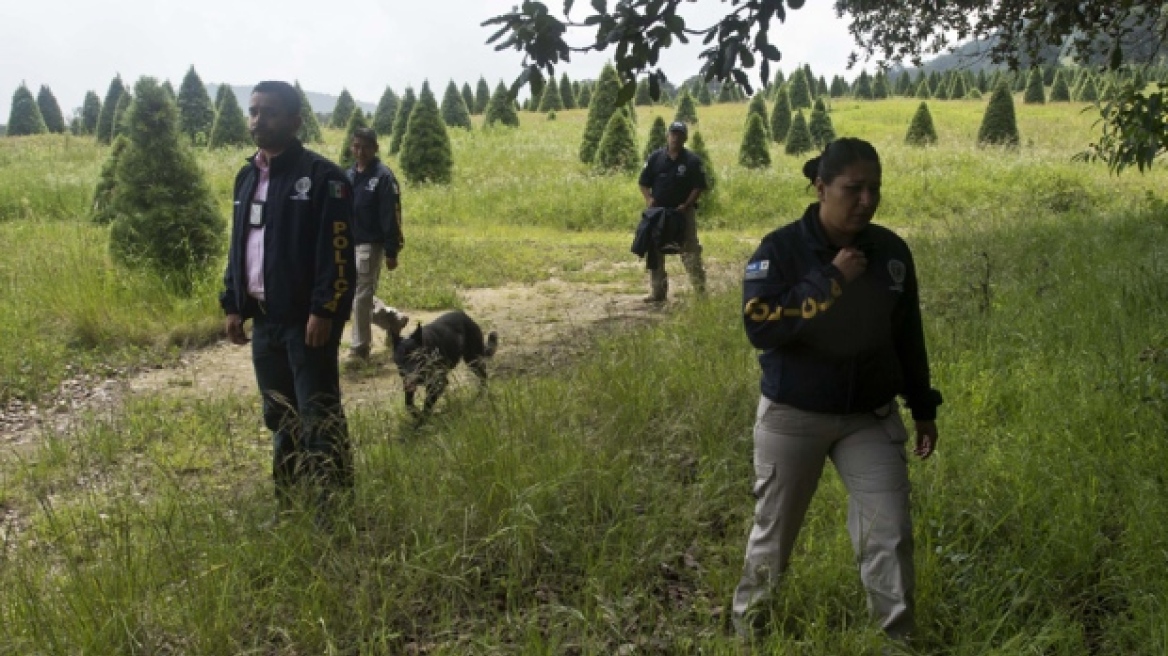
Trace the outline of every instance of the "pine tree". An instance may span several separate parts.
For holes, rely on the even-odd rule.
[[[115,217],[112,204],[114,190],[116,186],[116,176],[118,164],[129,142],[125,136],[120,136],[112,142],[111,149],[102,167],[94,193],[90,217],[93,222],[104,225],[112,222]]]
[[[1023,98],[1023,104],[1045,104],[1046,99],[1042,72],[1040,68],[1032,68],[1028,77],[1028,81]]]
[[[762,118],[756,113],[751,112],[748,116],[746,127],[739,151],[739,164],[747,168],[765,168],[770,166],[771,162],[768,145],[768,141]]]
[[[347,88],[343,88],[341,93],[336,102],[329,123],[329,127],[337,129],[342,129],[346,127],[351,116],[356,107],[356,103],[352,96],[347,90]]]
[[[401,149],[400,165],[406,178],[412,182],[447,184],[451,181],[453,170],[453,159],[451,146],[446,127],[442,122],[437,103],[427,81],[423,86],[409,118],[407,130]]]
[[[217,108],[216,118],[211,131],[208,146],[211,149],[237,146],[250,146],[253,142],[248,128],[248,124],[234,92],[226,85],[219,87],[228,89],[227,93],[223,94],[221,101]]]
[[[407,87],[400,104],[394,120],[393,131],[390,141],[390,154],[396,155],[400,152],[405,135],[408,128],[408,122],[417,99],[412,87]]]
[[[460,93],[454,82],[450,81],[445,91],[441,107],[441,116],[446,126],[453,127],[460,127],[470,130],[472,126],[470,114]]]
[[[1070,91],[1066,79],[1066,71],[1060,69],[1056,74],[1049,98],[1050,102],[1070,102]]]
[[[906,72],[901,72],[901,74],[897,76],[894,89],[896,95],[904,97],[911,95],[912,89],[910,75]]]
[[[809,108],[813,105],[809,86],[803,69],[799,68],[791,76],[788,88],[788,99],[792,110],[797,110],[803,108]]]
[[[228,84],[219,84],[216,91],[215,97],[213,101],[213,106],[217,114],[223,101],[224,96],[232,92]]]
[[[177,95],[170,81],[167,80],[163,82],[162,87],[163,90],[173,102],[177,102]]]
[[[591,93],[592,85],[588,83],[581,84],[581,88],[577,96],[577,106],[580,108],[589,108],[591,104]]]
[[[491,98],[490,88],[484,78],[481,77],[476,86],[475,102],[472,111],[476,115],[481,115],[485,113]]]
[[[110,144],[113,137],[113,118],[120,96],[126,91],[119,74],[111,81],[103,103],[102,103],[96,130],[97,141],[101,144]]]
[[[201,145],[205,144],[214,122],[215,110],[206,88],[192,65],[183,79],[177,98],[180,126],[180,130],[193,143]]]
[[[353,111],[346,126],[345,134],[342,140],[338,158],[336,160],[339,166],[345,169],[352,167],[355,161],[352,153],[351,146],[354,135],[358,129],[370,127],[362,111]]]
[[[784,85],[778,91],[770,119],[770,133],[773,140],[777,143],[783,143],[785,140],[790,129],[791,119],[791,109],[786,86]]]
[[[475,105],[474,94],[469,84],[464,82],[460,90],[463,102],[469,114]]]
[[[620,111],[614,111],[610,117],[596,151],[593,166],[596,171],[603,173],[636,171],[640,167],[641,161],[638,155],[634,130],[626,112]]]
[[[602,69],[591,98],[587,120],[579,151],[580,160],[585,163],[592,163],[596,161],[596,151],[609,123],[611,116],[616,110],[616,99],[621,86],[615,70],[611,64],[606,63]]]
[[[933,91],[933,97],[938,100],[948,100],[950,96],[949,95],[950,77],[947,75],[941,77]]]
[[[666,122],[663,117],[657,116],[654,120],[649,131],[643,154],[643,159],[647,159],[650,154],[659,149],[666,147],[668,143]]]
[[[652,99],[650,93],[649,84],[647,78],[643,78],[637,83],[636,90],[634,97],[634,104],[638,106],[648,106],[652,105]]]
[[[824,77],[820,75],[815,86],[815,94],[817,99],[820,97],[829,96],[830,90]]]
[[[7,136],[25,136],[47,133],[47,128],[38,106],[31,92],[23,82],[14,93],[7,126]]]
[[[732,88],[732,84],[725,80],[721,85],[716,100],[717,103],[722,104],[734,102],[734,94]]]
[[[846,96],[850,90],[847,81],[842,77],[837,75],[833,77],[830,89],[830,98],[838,98]]]
[[[879,100],[882,99],[886,99],[890,96],[890,92],[885,74],[881,71],[876,74],[873,78],[872,87],[872,93],[873,99]]]
[[[501,80],[490,98],[487,108],[485,122],[488,127],[497,123],[504,126],[519,127],[519,118],[514,103],[510,97],[508,89]]]
[[[950,99],[960,100],[966,98],[968,94],[968,89],[964,75],[955,75],[953,78],[948,95]]]
[[[93,91],[87,91],[83,103],[81,113],[81,125],[83,134],[91,135],[96,133],[97,125],[101,111],[101,101],[97,94]]]
[[[931,115],[926,102],[921,102],[912,119],[910,126],[906,135],[906,143],[910,145],[917,146],[934,145],[937,141],[937,137]]]
[[[114,220],[110,233],[110,252],[116,261],[129,266],[144,266],[161,274],[181,292],[189,293],[195,281],[217,260],[223,249],[226,223],[218,213],[207,183],[185,139],[180,138],[178,109],[155,79],[143,77],[134,86],[135,100],[127,116],[129,141],[116,168],[116,184],[113,195]]]
[[[699,120],[696,111],[693,99],[688,90],[683,90],[677,104],[677,108],[673,120],[680,121],[689,125],[697,124]]]
[[[392,135],[395,118],[400,102],[397,96],[389,86],[387,86],[380,99],[373,118],[372,127],[379,136],[388,136]]]
[[[791,155],[799,155],[811,151],[813,147],[811,135],[806,121],[801,110],[794,114],[786,140],[785,149],[786,154]]]
[[[822,97],[816,99],[815,104],[810,116],[809,129],[813,143],[817,149],[823,149],[829,143],[835,139],[834,127]]]
[[[855,86],[854,97],[858,99],[867,100],[873,99],[873,92],[871,79],[866,70],[862,70],[856,82]]]
[[[930,87],[927,80],[923,80],[918,84],[915,95],[915,98],[925,100],[931,98]]]
[[[975,84],[980,93],[986,93],[989,88],[988,84],[990,84],[984,68],[978,71],[976,78]]]
[[[1078,95],[1076,99],[1080,102],[1089,102],[1093,103],[1099,101],[1099,96],[1097,86],[1094,77],[1088,74],[1084,79],[1083,83],[1079,89]]]
[[[709,106],[713,104],[713,100],[708,85],[705,81],[700,81],[697,96],[696,98],[699,105],[704,106]]]
[[[36,100],[36,103],[41,114],[48,132],[58,134],[63,134],[67,128],[59,105],[55,97],[49,87],[42,85],[39,90]]]
[[[545,85],[539,101],[538,111],[544,113],[562,110],[563,107],[561,95],[556,80],[553,78]]]
[[[708,197],[714,190],[717,182],[717,177],[715,168],[709,156],[708,151],[700,131],[695,130],[688,149],[702,160],[704,173],[706,178],[707,187],[704,197]]]
[[[125,134],[128,127],[125,121],[125,118],[133,101],[133,95],[127,91],[120,96],[118,103],[113,116],[112,137],[116,139],[119,136]]]
[[[746,119],[749,124],[750,115],[757,115],[761,119],[765,137],[769,142],[770,138],[769,123],[767,109],[764,94],[760,93],[756,93],[752,98],[748,106],[748,110]]]
[[[1014,74],[1012,79],[1013,89],[1014,92],[1024,92],[1029,82],[1029,75],[1023,73],[1020,71]]]
[[[567,75],[567,73],[563,73],[558,86],[561,96],[561,102],[563,109],[567,110],[576,109],[575,95],[572,84]]]
[[[301,127],[297,136],[304,143],[319,143],[323,141],[322,130],[318,119],[304,91],[300,86],[297,80],[294,85],[300,96],[301,106]]]
[[[988,103],[979,129],[977,142],[979,146],[990,145],[1001,145],[1011,147],[1017,147],[1020,142],[1020,138],[1017,127],[1012,96],[1010,89],[1006,84],[1000,84],[994,91]]]

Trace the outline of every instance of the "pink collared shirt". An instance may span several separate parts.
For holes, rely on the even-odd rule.
[[[261,301],[265,300],[264,277],[264,226],[250,227],[247,242],[245,261],[248,291],[249,295]],[[260,172],[254,195],[250,202],[266,202],[270,176],[270,163],[265,153],[261,149],[254,158],[253,162]],[[244,211],[250,215],[250,205]]]

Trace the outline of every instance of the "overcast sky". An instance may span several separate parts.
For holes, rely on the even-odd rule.
[[[81,105],[85,92],[93,89],[103,100],[110,81],[118,72],[129,86],[142,74],[171,80],[176,89],[192,64],[204,82],[249,86],[262,79],[299,80],[304,89],[337,95],[345,87],[360,101],[377,102],[387,83],[400,95],[409,84],[418,89],[426,79],[439,97],[449,80],[474,84],[484,75],[493,90],[500,78],[510,83],[520,70],[521,55],[515,51],[496,52],[484,43],[492,31],[479,24],[487,18],[510,10],[519,0],[374,0],[358,3],[326,3],[304,0],[64,0],[51,5],[13,0],[0,1],[0,121],[7,123],[13,93],[23,80],[35,96],[41,84],[51,87],[66,116]],[[811,0],[803,9],[789,13],[787,23],[773,25],[771,41],[783,52],[780,67],[788,72],[801,63],[809,63],[817,75],[858,74],[844,70],[852,45],[844,20],[836,19],[831,1]],[[668,78],[678,82],[698,72],[700,44],[692,41],[688,46],[674,46],[660,60]],[[682,3],[689,27],[707,27],[731,5],[713,0],[702,0],[696,4]],[[609,54],[576,57],[564,68],[556,68],[557,77],[566,70],[571,79],[595,78]],[[579,0],[573,16],[582,19],[590,4]],[[555,13],[563,7],[562,0],[544,0]]]

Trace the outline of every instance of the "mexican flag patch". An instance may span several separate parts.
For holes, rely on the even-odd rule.
[[[339,199],[348,199],[351,197],[349,184],[338,181],[329,181],[328,186],[330,198]]]

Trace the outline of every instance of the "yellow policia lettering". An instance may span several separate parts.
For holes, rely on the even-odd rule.
[[[772,312],[769,305],[757,298],[749,299],[744,308],[744,315],[751,320],[756,322],[771,321],[777,321],[784,317],[811,319],[819,314],[828,310],[834,305],[834,300],[819,301],[809,297],[804,300],[800,307],[786,308],[778,307]]]
[[[334,221],[334,235],[344,234],[347,230],[347,224],[342,221]]]
[[[770,312],[769,305],[760,301],[757,297],[748,301],[744,309],[744,314],[753,321],[761,322],[766,320]]]

